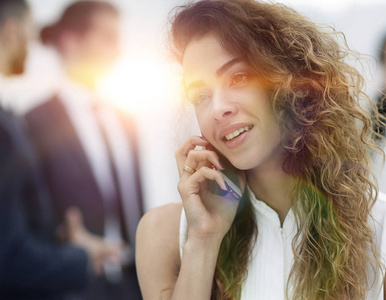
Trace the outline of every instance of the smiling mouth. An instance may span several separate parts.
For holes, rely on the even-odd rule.
[[[225,138],[226,141],[231,141],[237,139],[241,134],[250,130],[253,128],[253,125],[248,126],[242,127],[236,130],[231,133],[226,135]]]

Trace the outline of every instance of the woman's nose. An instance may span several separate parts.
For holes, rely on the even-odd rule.
[[[228,92],[227,94],[225,91],[216,91],[213,93],[212,104],[212,115],[213,119],[219,121],[225,118],[229,117],[233,115],[237,112],[237,107],[234,101],[232,101],[231,97]]]

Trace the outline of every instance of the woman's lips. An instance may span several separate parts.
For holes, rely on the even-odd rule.
[[[249,129],[240,133],[235,137],[234,137],[230,140],[226,140],[228,139],[224,138],[224,142],[227,147],[233,149],[238,147],[244,143],[248,138],[251,133],[252,129],[253,131],[253,126],[250,126]]]
[[[229,125],[221,128],[218,133],[218,138],[226,140],[226,136],[231,134],[241,129],[246,127],[249,128],[254,126],[250,123],[240,122],[236,122],[234,123]]]
[[[236,139],[238,136],[244,132],[248,131],[248,130],[252,129],[253,126],[251,125],[249,126],[245,126],[241,127],[230,133],[225,136],[225,138],[228,142],[229,141],[233,139]]]

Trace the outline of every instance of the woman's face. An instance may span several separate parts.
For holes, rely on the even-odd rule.
[[[208,35],[190,42],[184,54],[183,65],[185,86],[187,90],[188,99],[194,106],[200,128],[204,137],[233,164],[236,168],[244,170],[282,165],[282,157],[281,136],[277,119],[273,112],[271,103],[268,95],[254,76],[251,69],[238,57],[232,56],[221,46],[213,35]]]

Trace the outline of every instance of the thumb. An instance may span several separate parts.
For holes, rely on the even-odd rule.
[[[84,228],[83,221],[83,216],[81,211],[76,207],[71,207],[67,210],[65,218],[66,220],[66,225],[67,225],[70,232],[73,231],[77,230],[82,229]]]

